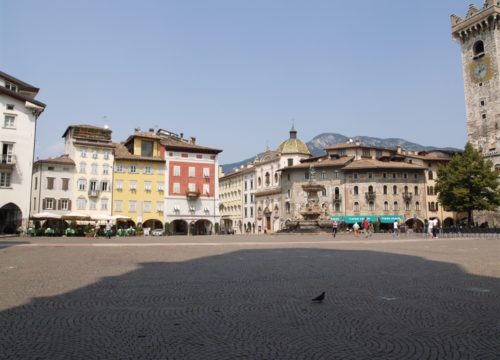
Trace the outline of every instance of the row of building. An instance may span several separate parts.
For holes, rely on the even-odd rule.
[[[451,160],[452,153],[444,151],[418,152],[406,151],[400,147],[392,149],[363,145],[358,139],[326,148],[323,156],[313,157],[308,148],[297,136],[297,132],[293,127],[289,136],[275,151],[267,150],[253,162],[220,178],[221,223],[223,227],[234,233],[270,233],[286,229],[287,223],[303,220],[308,198],[303,186],[312,182],[319,185],[318,200],[321,211],[320,220],[336,220],[352,224],[366,218],[379,223],[381,228],[391,228],[395,220],[412,228],[423,228],[428,219],[437,219],[440,224],[451,226],[458,221],[457,215],[441,207],[434,189],[438,166]]]

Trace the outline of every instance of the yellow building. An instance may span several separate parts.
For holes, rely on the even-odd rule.
[[[113,204],[112,211],[113,215],[128,217],[135,225],[142,224],[143,228],[148,228],[152,229],[163,228],[164,222],[164,201],[165,169],[164,150],[160,143],[160,138],[152,132],[143,132],[137,131],[123,143],[115,145],[115,161],[113,179]]]

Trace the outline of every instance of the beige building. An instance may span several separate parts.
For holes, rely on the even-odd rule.
[[[238,170],[223,176],[219,180],[220,205],[221,225],[221,233],[232,233],[239,234],[243,233],[243,188],[244,184],[243,177],[243,171]]]

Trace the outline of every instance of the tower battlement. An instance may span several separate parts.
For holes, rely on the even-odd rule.
[[[464,43],[470,36],[475,36],[485,31],[496,29],[500,26],[500,0],[485,0],[483,6],[480,10],[473,4],[469,5],[467,13],[464,19],[454,13],[451,16],[452,34],[454,38]]]

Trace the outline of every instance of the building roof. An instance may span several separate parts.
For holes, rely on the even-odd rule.
[[[143,161],[160,162],[164,162],[165,160],[160,157],[149,157],[137,155],[135,155],[129,152],[127,148],[122,144],[114,144],[115,146],[115,160],[124,160]]]
[[[343,143],[335,144],[325,148],[326,151],[331,150],[345,149],[358,148],[367,148],[379,150],[383,150],[387,151],[396,152],[396,149],[392,149],[381,147],[369,145],[365,145],[361,143],[358,143],[355,142],[351,143]]]
[[[315,168],[330,167],[343,167],[355,158],[351,156],[345,156],[337,159],[331,159],[327,158],[320,161],[314,162],[310,162],[306,161],[296,165],[288,167],[282,169],[282,171],[288,170],[299,169],[306,169],[312,166]]]
[[[43,108],[45,108],[46,104],[34,99],[34,98],[8,89],[4,87],[0,86],[0,93],[11,97],[21,101],[26,101],[34,104]]]
[[[21,90],[38,93],[39,90],[40,89],[36,87],[16,78],[15,77],[4,72],[0,71],[0,77],[5,79],[10,82],[18,86],[18,89]]]
[[[75,162],[68,156],[70,155],[62,155],[60,156],[55,158],[41,159],[36,161],[35,164],[55,164],[68,165],[75,166]]]
[[[297,132],[293,126],[290,132],[290,137],[286,140],[280,144],[276,151],[278,153],[282,155],[289,154],[300,154],[311,155],[311,154],[306,144],[297,138]]]
[[[231,172],[220,177],[219,180],[223,180],[240,175],[243,175],[255,171],[255,166],[249,166],[251,167],[246,167],[237,169]]]
[[[63,133],[62,137],[65,137],[70,130],[70,129],[74,128],[87,129],[99,130],[111,133],[112,131],[109,129],[92,125],[86,124],[79,124],[77,125],[72,125],[68,126],[64,133]]]
[[[166,150],[181,150],[195,152],[204,153],[217,154],[223,151],[223,150],[212,148],[201,146],[188,141],[188,140],[185,141],[181,139],[167,138],[162,138],[160,142],[164,145]]]
[[[153,132],[149,132],[137,131],[132,135],[131,135],[126,139],[124,143],[127,143],[131,141],[136,137],[149,139],[154,140],[161,140],[162,138],[154,133]]]
[[[343,167],[343,170],[350,170],[373,169],[386,169],[415,170],[423,170],[426,168],[421,166],[404,162],[386,161],[381,161],[373,159],[362,159],[360,160],[355,160]]]
[[[271,189],[255,192],[255,195],[256,197],[265,196],[277,194],[280,194],[281,192],[281,188],[279,187]]]

